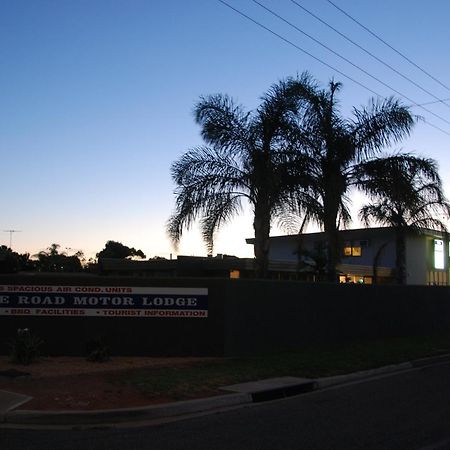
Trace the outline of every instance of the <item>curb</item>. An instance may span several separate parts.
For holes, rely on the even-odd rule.
[[[320,389],[337,385],[378,376],[381,375],[393,373],[398,372],[405,370],[412,369],[414,365],[410,362],[400,364],[384,366],[379,368],[356,372],[349,374],[320,378],[317,381],[318,390]]]
[[[167,418],[182,415],[208,411],[221,408],[243,405],[251,403],[253,399],[247,394],[231,394],[201,399],[191,400],[144,407],[102,410],[80,411],[31,411],[23,410],[7,412],[4,416],[2,423],[20,425],[26,424],[41,425],[91,425],[105,423],[119,423],[123,422]]]
[[[346,383],[383,375],[402,371],[416,368],[420,368],[436,364],[450,362],[450,354],[436,356],[423,358],[403,363],[384,366],[379,368],[361,371],[342,375],[320,378],[316,380],[317,384],[317,389],[320,389]]]
[[[448,362],[450,361],[450,354],[443,354],[445,355],[441,355],[430,357],[418,359],[411,362],[413,367],[417,368],[424,367],[428,365],[443,363]]]
[[[101,410],[79,411],[44,411],[10,410],[0,416],[0,423],[14,425],[75,426],[121,423],[135,421],[160,419],[211,411],[223,408],[240,406],[254,403],[258,401],[252,393],[236,393],[207,398],[184,401],[144,407]],[[450,362],[450,354],[418,359],[403,363],[385,366],[378,368],[341,375],[314,379],[311,389],[302,389],[293,395],[314,391],[338,385],[412,369],[419,369],[431,365]],[[273,400],[277,398],[270,394],[273,390],[267,390],[267,400]]]

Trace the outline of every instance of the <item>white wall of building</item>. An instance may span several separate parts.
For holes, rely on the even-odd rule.
[[[358,269],[357,274],[365,270],[369,277],[373,272],[373,266],[378,252],[379,252],[377,265],[378,269],[388,269],[393,276],[392,270],[396,268],[396,246],[395,231],[391,228],[370,228],[366,229],[344,230],[339,233],[342,250],[347,245],[361,247],[361,256],[341,256],[341,263],[348,271],[353,266]],[[448,284],[449,258],[449,244],[448,239],[443,239],[444,257],[445,265],[444,270],[437,270],[434,266],[434,240],[439,238],[439,233],[431,232],[427,232],[419,235],[409,234],[406,238],[406,258],[407,284],[419,285],[434,284]],[[270,241],[269,260],[295,263],[299,262],[299,248],[302,253],[307,252],[316,253],[320,247],[325,248],[324,233],[308,233],[300,236],[296,235],[272,237]]]

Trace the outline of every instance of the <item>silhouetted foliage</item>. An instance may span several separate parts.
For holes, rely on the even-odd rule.
[[[396,269],[397,283],[406,284],[406,231],[418,233],[425,229],[434,229],[447,232],[445,221],[450,217],[450,207],[444,195],[436,161],[405,154],[391,157],[382,158],[368,162],[361,173],[359,183],[364,191],[372,200],[370,204],[364,206],[360,211],[360,218],[368,226],[372,223],[393,227],[396,233]]]
[[[112,258],[123,259],[135,257],[145,259],[146,255],[140,250],[136,250],[135,248],[131,248],[119,242],[114,241],[110,240],[105,244],[105,248],[95,255],[100,259],[103,258]]]
[[[350,201],[350,192],[353,188],[360,189],[359,176],[364,169],[366,164],[376,157],[384,148],[400,141],[409,135],[415,120],[408,108],[395,99],[372,100],[366,108],[354,108],[352,118],[346,118],[342,115],[337,97],[341,84],[332,80],[324,90],[309,76],[304,76],[296,85],[302,112],[299,114],[298,131],[299,148],[311,157],[310,169],[313,181],[310,188],[316,201],[316,205],[312,212],[307,210],[306,219],[318,223],[324,230],[327,241],[327,279],[332,282],[337,282],[336,266],[339,261],[340,249],[338,234],[339,228],[348,225],[351,219],[349,207]]]
[[[0,273],[11,273],[19,271],[19,255],[3,244],[0,248]]]
[[[37,269],[42,272],[80,272],[83,270],[80,258],[76,255],[69,256],[64,252],[59,251],[61,245],[53,243],[44,251],[42,251],[35,255],[38,259],[37,264]]]
[[[176,186],[176,209],[168,224],[168,232],[174,243],[178,242],[184,229],[189,228],[193,221],[199,218],[204,238],[211,254],[214,234],[221,225],[241,211],[241,199],[247,199],[253,209],[255,238],[254,249],[260,277],[267,272],[270,224],[273,218],[278,218],[283,225],[287,224],[301,232],[307,223],[315,222],[323,228],[328,242],[326,253],[327,260],[326,271],[328,281],[337,282],[336,268],[340,252],[338,229],[350,223],[349,196],[351,189],[360,187],[357,174],[386,147],[408,136],[415,122],[408,108],[395,99],[373,100],[367,108],[353,109],[353,117],[346,119],[341,113],[336,96],[342,84],[331,81],[326,89],[322,89],[308,73],[303,73],[300,77],[287,79],[273,86],[263,98],[260,107],[254,112],[247,113],[226,95],[218,95],[202,98],[195,108],[196,121],[202,128],[202,136],[209,146],[190,150],[172,165],[172,176]]]
[[[30,260],[30,254],[26,253],[20,254],[11,250],[11,249],[4,245],[0,246],[0,273],[12,273],[20,271],[30,271],[36,269],[36,261]]]
[[[195,220],[199,219],[208,254],[212,256],[214,236],[219,228],[242,211],[242,201],[246,201],[253,209],[253,224],[255,236],[254,249],[259,277],[267,277],[270,226],[274,218],[280,219],[293,204],[304,207],[303,201],[309,199],[301,195],[304,191],[298,189],[298,185],[307,186],[308,169],[307,160],[301,152],[296,151],[296,132],[300,105],[298,101],[297,83],[304,83],[303,75],[301,79],[289,79],[276,83],[265,93],[257,110],[248,112],[226,95],[203,96],[195,107],[195,120],[200,125],[203,139],[209,145],[189,150],[171,166],[172,177],[176,185],[176,208],[167,225],[168,234],[176,246],[184,230],[189,228]]]

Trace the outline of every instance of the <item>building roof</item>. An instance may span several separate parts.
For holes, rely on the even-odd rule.
[[[387,233],[391,233],[395,232],[395,227],[366,227],[368,228],[346,229],[342,230],[338,230],[339,234],[346,236],[347,235],[357,235],[372,236],[378,234]],[[298,234],[294,234],[274,236],[269,237],[270,240],[290,240],[294,238],[301,236],[313,238],[314,237],[320,238],[326,234],[322,231],[318,232],[306,233]],[[442,237],[447,233],[439,230],[433,230],[424,228],[420,230],[420,234],[438,238]],[[246,241],[247,244],[255,244],[255,238],[247,238]],[[406,230],[409,231],[413,230]]]

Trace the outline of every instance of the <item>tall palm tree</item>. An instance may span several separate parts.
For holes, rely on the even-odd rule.
[[[168,233],[174,243],[178,243],[184,230],[190,227],[195,220],[200,219],[202,233],[208,249],[208,253],[212,255],[214,236],[217,230],[241,210],[243,199],[252,206],[254,217],[253,223],[255,238],[254,249],[258,276],[263,277],[267,276],[270,226],[273,219],[282,216],[295,201],[302,207],[308,199],[307,194],[298,187],[308,185],[305,180],[308,158],[298,151],[296,138],[299,107],[296,89],[291,79],[274,84],[263,97],[260,105],[255,112],[246,112],[229,97],[221,94],[202,97],[195,107],[195,120],[200,125],[203,139],[209,145],[191,149],[172,165],[171,171],[176,187],[176,208],[167,225]]]
[[[323,227],[327,240],[327,272],[329,281],[337,282],[336,267],[339,260],[340,250],[338,238],[338,231],[341,226],[345,226],[350,222],[349,203],[349,194],[352,188],[358,187],[358,175],[362,164],[377,156],[385,147],[398,142],[409,135],[415,121],[409,110],[398,101],[392,98],[370,102],[369,107],[358,109],[354,108],[352,118],[343,118],[336,96],[342,84],[331,81],[326,89],[322,89],[309,75],[305,74],[295,82],[296,95],[300,104],[297,138],[304,152],[308,153],[312,160],[311,175],[314,180],[312,188],[316,195],[315,214],[309,216]]]
[[[423,229],[435,229],[446,232],[444,220],[450,216],[450,207],[443,193],[441,180],[439,176],[436,162],[432,159],[422,158],[409,154],[402,154],[389,157],[376,159],[365,164],[360,170],[360,187],[371,197],[372,202],[360,209],[360,217],[365,224],[369,225],[374,222],[382,225],[394,227],[396,235],[396,276],[398,284],[406,284],[406,232],[411,231],[420,233]]]

